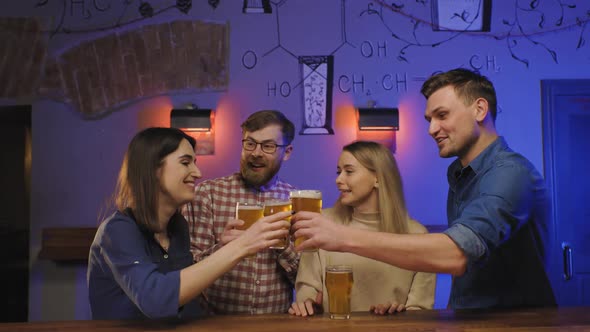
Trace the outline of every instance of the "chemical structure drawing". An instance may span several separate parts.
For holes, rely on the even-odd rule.
[[[274,8],[273,13],[275,17],[277,36],[276,45],[270,49],[262,53],[260,58],[264,58],[272,54],[277,51],[282,51],[294,59],[300,64],[306,63],[309,55],[297,55],[283,44],[281,36],[281,20],[280,9],[288,0],[282,0],[278,2],[270,2]],[[277,94],[283,97],[289,97],[294,89],[302,87],[305,81],[309,79],[312,75],[318,76],[324,80],[329,80],[325,74],[314,67],[311,71],[309,71],[293,84],[288,81],[284,81],[279,84],[269,82],[267,88],[267,94],[277,96]],[[340,0],[340,29],[341,39],[339,44],[335,46],[333,50],[325,55],[319,55],[319,57],[326,56],[333,56],[341,49],[346,46],[356,48],[358,47],[348,40],[347,34],[346,15],[346,0]],[[254,69],[259,63],[259,56],[254,50],[246,50],[242,56],[242,66],[248,70]]]
[[[372,60],[395,57],[392,61],[393,67],[402,68],[404,63],[411,63],[416,54],[438,49],[456,39],[462,37],[490,40],[497,43],[505,42],[507,53],[512,60],[523,65],[528,69],[531,62],[524,53],[528,49],[537,48],[546,54],[554,64],[559,65],[557,50],[542,39],[544,35],[574,29],[579,31],[576,49],[580,49],[585,46],[586,27],[590,21],[590,10],[585,11],[582,5],[566,3],[562,0],[556,0],[557,11],[549,4],[542,4],[538,1],[530,0],[527,8],[519,5],[518,1],[514,1],[513,17],[509,17],[509,12],[503,13],[502,24],[493,34],[487,30],[472,29],[472,25],[483,15],[492,15],[488,8],[489,0],[480,0],[463,9],[451,10],[447,22],[460,20],[464,26],[463,30],[443,29],[425,17],[429,17],[438,1],[413,0],[388,2],[380,0],[367,1],[365,7],[361,9],[354,24],[372,21],[381,27],[381,34],[385,33],[391,39],[370,40],[371,36],[364,40],[355,42],[348,39],[347,6],[359,4],[340,0],[340,42],[326,55],[334,55],[345,46],[355,49],[360,58]],[[408,90],[408,82],[421,82],[436,72],[414,75],[401,71],[386,73],[377,79],[369,78],[363,73],[341,73],[336,75],[332,84],[342,93],[349,93],[369,96],[376,93],[403,92]],[[276,35],[276,42],[274,46],[258,55],[257,51],[250,49],[245,51],[242,56],[242,66],[249,71],[260,65],[266,57],[280,51],[301,64],[300,56],[286,46],[282,33],[286,27],[281,25],[281,9],[288,1],[282,0],[278,2],[271,2],[274,8]],[[455,66],[493,73],[498,73],[502,71],[501,61],[497,54],[485,52],[461,56]],[[273,82],[269,81],[266,88],[267,96],[282,97],[290,97],[294,89],[300,88],[309,76],[303,76],[294,80],[286,79]],[[315,70],[308,74],[319,75]],[[501,47],[494,50],[501,53]]]

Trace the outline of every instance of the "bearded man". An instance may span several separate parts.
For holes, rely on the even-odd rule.
[[[288,201],[290,192],[294,187],[278,178],[277,174],[283,162],[289,159],[293,149],[292,142],[295,130],[293,123],[280,112],[272,110],[263,110],[251,114],[242,125],[242,148],[240,166],[240,172],[231,175],[202,182],[196,186],[194,201],[183,209],[183,213],[189,224],[191,235],[191,249],[195,262],[202,260],[229,242],[240,236],[244,232],[235,228],[243,223],[235,218],[236,202],[257,203],[279,199]],[[292,292],[300,257],[291,244],[284,249],[268,249],[260,251],[256,256],[244,259],[206,290],[206,295],[211,309],[217,314],[249,314],[286,313],[292,302]]]

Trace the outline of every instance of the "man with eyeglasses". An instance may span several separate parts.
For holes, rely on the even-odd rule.
[[[293,148],[291,144],[294,137],[295,127],[280,111],[264,110],[251,114],[242,124],[242,148],[239,172],[223,177],[205,181],[196,186],[194,201],[182,211],[188,221],[191,234],[191,250],[196,262],[202,260],[229,242],[240,236],[244,232],[235,228],[242,224],[235,219],[236,202],[261,203],[271,200],[288,200],[290,192],[294,187],[278,178],[277,174],[283,162],[290,158]],[[206,290],[206,295],[212,310],[219,314],[245,314],[286,313],[292,302],[292,289],[296,277],[299,260],[299,255],[291,244],[283,250],[269,249],[261,251],[254,257],[244,259]]]

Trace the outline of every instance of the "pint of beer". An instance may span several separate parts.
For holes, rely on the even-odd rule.
[[[329,307],[330,319],[349,319],[351,311],[351,293],[353,282],[353,276],[352,267],[347,265],[332,265],[326,267],[325,274],[325,282],[328,293]]]
[[[236,202],[236,209],[235,218],[245,221],[243,225],[236,229],[242,230],[246,230],[262,217],[263,217],[264,207],[261,203],[248,203]],[[256,257],[256,254],[246,256],[249,257]]]
[[[293,211],[297,212],[302,211],[309,211],[314,212],[321,213],[322,207],[322,195],[321,191],[317,190],[296,190],[290,192],[290,195]],[[302,237],[300,237],[295,239],[295,245],[297,246],[306,239]],[[317,248],[310,248],[305,251],[317,251]]]
[[[272,215],[279,212],[291,211],[291,202],[288,200],[272,200],[270,201],[266,201],[264,207],[264,216]],[[288,244],[288,237],[283,238],[278,244],[268,248],[275,249],[285,249]],[[290,216],[287,221],[291,220]]]
[[[237,202],[236,205],[236,214],[235,218],[239,219],[244,221],[244,224],[237,229],[241,230],[245,230],[249,228],[253,224],[264,216],[263,211],[264,213],[264,205],[257,203],[247,203]]]

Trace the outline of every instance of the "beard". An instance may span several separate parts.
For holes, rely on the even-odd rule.
[[[277,174],[280,169],[281,165],[281,161],[276,161],[273,163],[269,163],[260,158],[250,158],[248,159],[242,159],[240,162],[240,172],[243,178],[247,185],[252,186],[257,188],[265,185]],[[259,166],[263,165],[265,166],[259,167],[255,167],[254,164]]]

